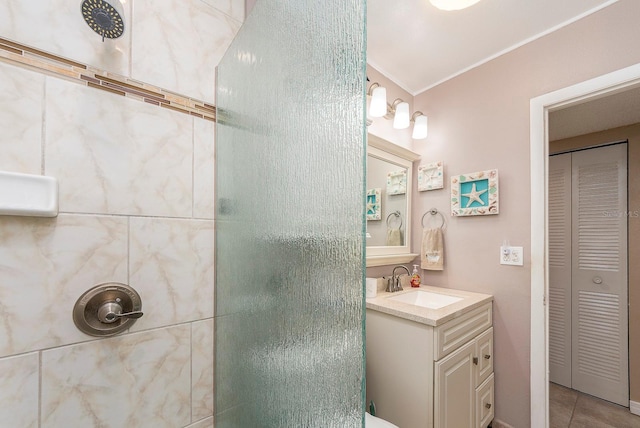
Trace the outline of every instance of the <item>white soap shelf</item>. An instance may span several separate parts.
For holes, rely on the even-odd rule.
[[[58,184],[55,178],[46,176],[0,171],[0,215],[47,217],[56,217],[58,214]]]

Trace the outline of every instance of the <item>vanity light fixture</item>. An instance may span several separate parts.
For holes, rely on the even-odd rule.
[[[411,119],[414,123],[412,135],[412,139],[423,139],[427,138],[428,132],[428,119],[421,111],[417,111],[412,115]]]
[[[414,126],[412,134],[412,139],[425,139],[427,136],[427,117],[423,113],[418,111],[410,115],[409,104],[400,98],[396,98],[391,104],[387,103],[386,92],[386,88],[382,87],[378,82],[373,82],[367,91],[367,127],[373,122],[372,118],[384,117],[389,120],[393,119],[393,127],[396,129],[407,129],[414,121]]]
[[[473,5],[479,2],[481,0],[430,0],[430,3],[435,7],[441,10],[450,11],[459,10],[464,9]]]
[[[387,106],[386,89],[375,82],[369,88],[367,95],[371,97],[369,108],[369,117],[383,117],[387,112]]]
[[[395,99],[392,106],[395,111],[393,122],[393,127],[396,129],[405,129],[409,127],[410,123],[409,104],[400,99]]]

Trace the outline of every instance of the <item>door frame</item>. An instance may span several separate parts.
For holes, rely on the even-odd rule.
[[[531,428],[549,427],[548,348],[548,307],[545,302],[548,291],[548,211],[547,207],[548,165],[549,144],[548,137],[548,113],[577,104],[623,91],[640,84],[640,63],[530,99],[530,152],[531,198],[531,316],[530,357]]]

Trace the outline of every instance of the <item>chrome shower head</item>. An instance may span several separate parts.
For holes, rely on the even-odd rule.
[[[84,19],[89,26],[97,33],[102,36],[103,42],[105,37],[113,39],[120,37],[124,31],[124,23],[123,19],[124,13],[123,7],[120,0],[82,0],[81,7],[81,11]]]

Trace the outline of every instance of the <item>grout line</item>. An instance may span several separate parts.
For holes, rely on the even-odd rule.
[[[194,325],[193,321],[190,325],[190,331],[189,329],[190,337],[189,346],[190,356],[190,380],[189,378],[190,384],[190,398],[189,403],[190,407],[189,411],[190,417],[190,423],[192,424],[194,423],[193,416],[193,390],[194,386],[193,381],[193,331]]]
[[[571,426],[575,413],[577,405],[578,400],[579,398],[579,394],[576,395],[576,400],[574,401],[570,419],[569,418],[569,423],[567,427],[568,428]]]
[[[185,220],[192,220],[206,222],[213,222],[215,218],[199,217],[178,216],[162,215],[129,214],[111,213],[89,212],[84,212],[64,211],[60,210],[58,214],[73,216],[107,217],[128,218],[141,218],[152,219]]]
[[[192,171],[191,203],[192,201],[191,208],[191,218],[195,218],[195,163],[196,131],[196,123],[195,119],[192,119],[192,133],[191,137],[192,141],[192,146],[191,150],[192,158],[191,173]]]
[[[131,284],[131,273],[130,269],[131,251],[131,216],[127,217],[127,284]]]
[[[17,357],[35,353],[39,353],[39,365],[41,370],[42,360],[42,353],[48,351],[75,346],[108,340],[127,337],[131,335],[146,333],[194,324],[195,323],[214,319],[214,315],[210,316],[207,315],[202,318],[198,318],[190,320],[178,321],[169,324],[150,327],[131,331],[131,328],[127,329],[126,332],[120,333],[114,336],[94,337],[83,339],[79,339],[69,342],[49,346],[45,348],[26,351],[13,354],[4,355],[1,359]]]
[[[42,351],[41,349],[38,353],[38,410],[38,427],[40,428],[42,425]]]
[[[47,113],[47,85],[48,77],[45,75],[43,75],[43,89],[41,111],[42,115],[41,138],[41,174],[45,176],[45,163],[46,155],[45,151],[46,145]]]
[[[129,36],[128,65],[128,75],[132,77],[133,65],[133,53],[134,35],[133,31],[134,23],[134,2],[131,2],[129,6],[129,22],[130,22],[128,26]]]
[[[69,60],[59,56],[25,46],[17,45],[25,51],[13,49],[6,49],[7,45],[12,46],[14,43],[0,37],[0,60],[20,68],[38,72],[44,75],[49,75],[99,90],[111,92],[132,99],[142,102],[149,102],[148,98],[157,102],[159,99],[159,106],[178,112],[206,120],[215,122],[216,108],[213,104],[133,79],[129,77],[113,73]],[[133,34],[131,34],[131,42],[129,56],[129,76],[131,76],[132,62]]]

